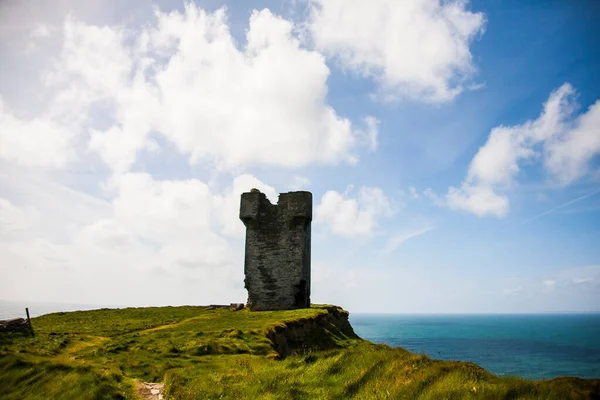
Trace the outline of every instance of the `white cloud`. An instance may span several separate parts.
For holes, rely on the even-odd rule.
[[[438,196],[431,188],[427,188],[423,191],[423,195],[431,200],[436,206],[440,206],[441,207],[446,205],[445,201]]]
[[[37,170],[0,168],[0,186],[5,194],[3,197],[12,204],[11,209],[26,218],[28,227],[17,235],[15,231],[4,240],[42,237],[52,242],[64,243],[68,241],[78,233],[82,227],[91,224],[100,219],[108,218],[111,214],[112,208],[109,202],[56,183],[51,174],[44,174]]]
[[[272,204],[278,203],[278,195],[274,188],[264,183],[252,175],[244,174],[235,178],[232,183],[232,186],[226,189],[223,194],[215,196],[214,200],[215,208],[215,214],[219,220],[220,232],[225,236],[235,238],[243,238],[245,234],[245,226],[240,222],[239,215],[239,211],[241,194],[255,188],[264,193]]]
[[[577,284],[586,283],[590,283],[594,281],[593,278],[589,277],[577,277],[572,279],[573,283]]]
[[[432,102],[442,102],[451,100],[463,90],[474,70],[469,46],[476,35],[482,32],[485,19],[483,13],[474,13],[466,9],[467,1],[411,0],[398,1],[380,0],[366,2],[358,0],[312,0],[310,18],[307,25],[317,48],[330,55],[338,57],[344,66],[363,75],[374,77],[380,86],[384,97],[388,99],[407,97]]]
[[[32,223],[30,215],[12,204],[11,202],[4,198],[0,198],[0,236],[8,235],[17,231],[25,230],[30,227]]]
[[[340,193],[336,191],[328,191],[323,195],[319,204],[317,205],[315,213],[315,223],[325,225],[326,228],[334,234],[342,236],[369,236],[373,234],[376,227],[378,218],[392,215],[392,208],[388,199],[380,188],[375,188],[363,187],[359,190],[358,198],[348,198],[348,192],[353,187],[349,187],[346,193]]]
[[[306,190],[306,189],[310,184],[311,183],[309,178],[302,176],[295,176],[292,179],[292,183],[289,185],[289,189],[293,191]]]
[[[552,279],[547,279],[542,281],[542,285],[543,285],[545,290],[550,292],[554,290],[556,283],[556,281]]]
[[[327,80],[330,72],[321,53],[305,49],[293,32],[293,24],[264,10],[253,12],[247,32],[247,44],[239,48],[230,33],[224,9],[209,14],[189,2],[183,12],[156,13],[156,19],[139,28],[119,26],[95,26],[69,16],[60,29],[26,33],[28,38],[62,41],[57,58],[44,61],[38,101],[46,106],[11,111],[0,102],[0,158],[9,168],[0,175],[3,191],[0,201],[1,241],[0,290],[6,298],[108,304],[164,304],[242,301],[247,296],[243,288],[243,225],[239,219],[239,194],[256,187],[277,203],[276,189],[241,171],[248,165],[261,164],[296,167],[312,164],[355,163],[359,149],[377,149],[377,119],[364,115],[358,128],[327,104]],[[227,184],[213,174],[210,184],[195,178],[159,179],[144,170],[146,159],[161,154],[161,145],[176,150],[191,162],[207,162],[236,173]],[[387,199],[376,189],[363,188],[360,193],[360,214],[372,230],[375,218],[386,209]],[[94,192],[101,188],[106,201],[58,183],[65,182]],[[109,170],[94,165],[97,154]],[[307,185],[308,179],[298,178],[294,184]]]
[[[504,195],[499,195],[495,193],[492,187],[486,186],[473,186],[464,184],[460,189],[450,187],[446,196],[446,203],[441,203],[454,210],[462,210],[470,212],[480,217],[490,215],[498,217],[502,217],[506,215],[509,209],[509,199]]]
[[[537,119],[515,126],[500,126],[492,129],[486,142],[479,150],[471,162],[467,175],[460,188],[450,187],[446,196],[445,205],[452,209],[468,211],[480,216],[491,215],[499,217],[506,215],[509,209],[509,198],[501,192],[514,186],[516,177],[520,173],[521,163],[527,160],[534,161],[541,157],[548,172],[559,181],[560,185],[566,185],[583,176],[588,172],[590,162],[600,151],[600,102],[596,102],[588,111],[578,116],[572,116],[577,106],[574,102],[575,91],[570,84],[566,83],[550,94],[541,114]]]
[[[414,186],[410,186],[409,189],[409,193],[411,198],[415,199],[419,199],[420,197],[419,193],[418,192]]]
[[[510,296],[518,294],[523,290],[522,286],[517,286],[519,287],[510,288],[506,288],[502,290],[502,294],[508,296]]]
[[[369,116],[364,119],[366,127],[365,133],[370,149],[373,151],[377,150],[379,144],[378,141],[378,126],[380,122],[375,117]]]
[[[318,260],[312,262],[311,269],[311,299],[314,303],[343,304],[346,310],[371,311],[378,310],[375,304],[381,305],[381,293],[373,289],[378,287],[389,279],[389,272],[376,269],[371,265],[367,267],[359,267],[335,261],[324,261]],[[355,294],[357,290],[370,294],[367,299]]]
[[[587,266],[562,270],[561,270],[551,278],[565,285],[575,284],[576,285],[588,285],[595,286],[600,285],[600,265],[591,265]]]
[[[47,84],[70,88],[74,90],[86,91],[96,97],[109,99],[119,92],[124,83],[128,80],[133,64],[131,53],[124,44],[125,34],[121,28],[115,28],[107,26],[100,27],[86,24],[68,16],[64,24],[63,31],[64,38],[61,54],[45,77]]]
[[[326,100],[329,71],[321,54],[304,48],[293,32],[293,24],[265,10],[252,12],[245,48],[239,49],[230,33],[224,8],[210,14],[188,2],[184,12],[156,13],[156,20],[140,30],[120,27],[87,25],[73,17],[67,17],[62,29],[62,49],[59,56],[42,75],[49,105],[41,116],[28,120],[18,119],[0,103],[1,137],[3,142],[0,157],[22,165],[61,168],[76,160],[74,148],[79,140],[86,141],[89,149],[97,153],[114,172],[121,173],[128,171],[142,151],[154,152],[159,149],[149,134],[163,136],[192,162],[212,162],[222,169],[238,169],[243,166],[261,164],[297,167],[315,163],[332,164],[357,161],[359,148],[377,149],[377,119],[365,115],[361,127],[356,127],[346,118],[339,116]],[[36,35],[47,32],[42,28]],[[97,119],[99,108],[103,115]]]
[[[70,132],[81,134],[89,132],[89,149],[96,151],[114,172],[123,173],[130,169],[141,150],[156,150],[156,143],[149,134],[159,135],[171,143],[192,162],[212,162],[222,169],[233,169],[254,164],[261,164],[297,167],[315,163],[328,164],[357,162],[357,150],[362,147],[374,150],[377,146],[377,119],[364,116],[364,129],[354,127],[349,119],[339,116],[326,100],[329,70],[321,53],[303,48],[293,32],[294,24],[265,10],[255,11],[251,15],[244,48],[239,49],[230,33],[225,8],[209,13],[188,2],[184,12],[156,13],[156,21],[139,31],[118,27],[89,25],[70,17],[65,21],[63,46],[60,56],[45,75],[44,82],[53,92],[47,125],[71,126]],[[98,106],[105,111],[102,121],[91,117]],[[23,147],[35,141],[22,135]],[[28,148],[20,152],[29,155]]]
[[[554,176],[561,185],[566,185],[580,178],[589,172],[590,161],[600,153],[600,100],[594,103],[585,113],[581,115],[575,123],[573,128],[565,132],[561,135],[551,140],[546,144],[545,149],[548,154],[545,159],[545,166]]]
[[[61,168],[77,158],[73,145],[74,132],[56,123],[51,119],[45,116],[28,120],[19,119],[7,109],[0,96],[0,158],[28,167]]]
[[[243,223],[238,219],[240,193],[256,187],[267,194],[272,201],[276,201],[275,190],[251,175],[241,175],[232,180],[230,187],[218,192],[198,179],[174,180],[157,180],[148,174],[129,172],[114,178],[110,189],[116,194],[110,203],[85,199],[90,197],[56,185],[30,185],[26,190],[33,198],[42,200],[39,204],[19,206],[5,199],[0,199],[0,215],[3,241],[0,245],[1,275],[8,277],[0,283],[0,291],[9,297],[54,301],[88,302],[96,304],[150,304],[205,303],[243,301],[246,296],[243,286],[243,240],[228,240],[228,236],[243,237]],[[46,227],[54,224],[67,228],[59,235]],[[7,181],[12,190],[23,184]],[[35,275],[34,283],[27,277]],[[26,228],[27,235],[19,234]]]
[[[45,38],[51,35],[51,28],[50,28],[46,25],[41,24],[43,25],[38,25],[31,33],[31,37],[34,38]]]
[[[536,154],[533,147],[537,143],[553,138],[560,134],[565,128],[574,108],[573,99],[575,92],[571,85],[565,84],[551,94],[544,106],[542,114],[535,120],[511,127],[499,126],[492,130],[485,145],[481,147],[471,163],[467,178],[468,182],[485,185],[509,186],[519,171],[519,162],[532,157]]]
[[[132,232],[138,235],[172,242],[174,234],[198,234],[210,230],[212,198],[208,185],[196,179],[155,181],[149,174],[141,173],[127,173],[119,178],[118,187],[118,194],[113,202],[115,217]]]
[[[231,186],[221,192],[215,191],[198,179],[156,181],[150,175],[141,173],[127,173],[119,178],[118,195],[113,202],[115,218],[119,225],[138,237],[157,243],[164,243],[164,253],[172,255],[187,254],[184,264],[190,266],[195,262],[200,265],[225,264],[228,259],[229,244],[225,238],[242,239],[246,230],[239,218],[240,195],[255,188],[266,194],[273,205],[277,203],[277,194],[274,188],[264,183],[252,175],[245,174],[234,178]]]
[[[52,30],[48,25],[41,24],[34,29],[30,31],[29,39],[25,48],[25,54],[31,54],[39,50],[39,43],[44,40],[48,39],[52,34]]]

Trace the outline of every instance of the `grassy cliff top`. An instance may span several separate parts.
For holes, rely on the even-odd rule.
[[[140,388],[141,382],[163,382],[165,399],[265,398],[270,399],[425,398],[511,398],[543,399],[592,398],[600,395],[600,380],[564,378],[536,382],[517,378],[499,378],[471,363],[438,361],[397,348],[372,344],[355,337],[342,310],[331,306],[317,306],[301,310],[256,312],[219,308],[183,306],[178,307],[111,309],[51,314],[32,319],[35,337],[18,334],[0,334],[0,395],[1,399],[118,399],[153,398]],[[282,348],[289,357],[282,358]]]

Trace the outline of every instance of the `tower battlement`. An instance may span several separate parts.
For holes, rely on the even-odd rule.
[[[278,203],[273,206],[264,194],[254,189],[241,195],[240,218],[246,227],[245,266],[245,286],[248,291],[248,306],[254,310],[273,310],[303,308],[310,307],[310,277],[312,202],[312,193],[304,191],[280,193]]]

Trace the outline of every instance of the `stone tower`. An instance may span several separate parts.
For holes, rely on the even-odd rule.
[[[248,291],[248,306],[253,310],[275,310],[305,308],[310,306],[312,193],[304,191],[281,193],[277,205],[272,205],[264,194],[255,189],[241,195],[240,218],[246,227],[245,264],[245,286]]]

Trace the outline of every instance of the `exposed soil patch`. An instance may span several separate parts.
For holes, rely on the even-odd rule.
[[[164,400],[162,393],[163,392],[164,384],[162,383],[149,383],[138,381],[136,383],[138,396],[139,394],[142,399],[149,400]]]

